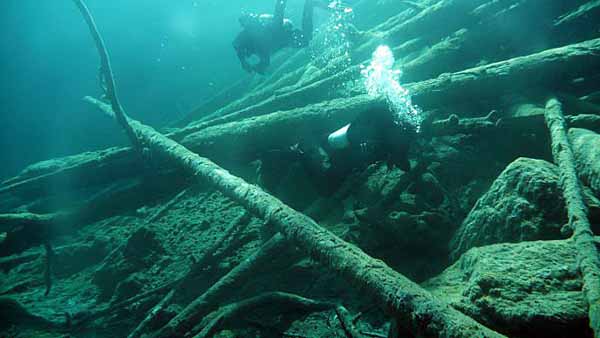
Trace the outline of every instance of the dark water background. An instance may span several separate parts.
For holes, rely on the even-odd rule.
[[[0,50],[0,161],[0,180],[15,174],[26,165],[40,160],[127,143],[116,124],[80,99],[86,95],[98,96],[100,92],[98,84],[98,57],[89,33],[80,14],[71,0],[3,0],[0,6],[0,40],[3,46]],[[193,107],[246,75],[241,69],[230,43],[240,29],[237,19],[242,11],[271,12],[275,3],[270,0],[87,0],[88,4],[110,51],[114,70],[122,102],[130,115],[156,127],[161,127],[179,118]],[[302,0],[290,0],[286,14],[296,22],[300,21]]]

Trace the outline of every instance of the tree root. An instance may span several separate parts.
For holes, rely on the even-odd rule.
[[[242,301],[224,306],[215,312],[205,317],[205,320],[199,325],[203,329],[197,334],[193,336],[196,338],[213,337],[222,327],[234,322],[241,321],[246,314],[257,308],[266,306],[275,308],[280,312],[292,311],[296,312],[300,311],[305,312],[315,312],[328,310],[336,307],[334,303],[317,301],[309,299],[293,294],[282,292],[269,292]]]
[[[564,120],[561,103],[557,99],[552,99],[547,102],[545,114],[546,121],[552,140],[552,151],[554,159],[559,168],[560,175],[559,183],[562,188],[569,220],[569,225],[573,233],[571,237],[577,250],[577,259],[583,282],[583,292],[589,307],[588,313],[591,327],[596,337],[600,336],[600,261],[594,241],[594,237],[588,217],[588,210],[582,196],[581,185],[579,181],[575,167],[574,156],[567,136],[565,118]]]

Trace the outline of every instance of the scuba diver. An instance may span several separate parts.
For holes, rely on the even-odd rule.
[[[286,47],[301,48],[306,47],[312,39],[313,31],[313,10],[315,5],[313,0],[305,0],[302,21],[302,29],[295,28],[289,19],[284,18],[284,11],[288,0],[276,0],[275,9],[274,14],[258,14],[248,13],[244,14],[240,17],[239,21],[243,29],[234,40],[233,45],[243,69],[248,72],[255,72],[263,75],[270,63],[270,56],[276,52]],[[259,60],[256,64],[251,64],[248,59],[253,56],[257,56]],[[319,7],[327,8],[326,4],[318,2]]]
[[[337,190],[348,175],[354,170],[363,169],[369,165],[378,161],[386,161],[388,168],[397,167],[408,173],[411,169],[408,157],[411,143],[415,141],[417,134],[417,128],[408,122],[399,119],[388,109],[382,107],[364,111],[357,116],[353,122],[330,134],[318,144],[300,146],[295,144],[290,150],[297,153],[303,166],[315,182],[322,194],[329,195]]]

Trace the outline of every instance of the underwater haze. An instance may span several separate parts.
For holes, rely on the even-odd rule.
[[[241,338],[255,337],[336,338],[393,337],[448,337],[583,338],[600,337],[600,6],[599,0],[128,0],[8,1],[2,2],[0,117],[0,337],[153,338],[198,337]]]
[[[71,1],[4,1],[1,6],[3,20],[1,36],[5,46],[1,50],[3,80],[1,94],[2,110],[0,116],[0,178],[15,175],[24,165],[56,156],[62,156],[124,143],[125,139],[112,122],[94,111],[91,107],[81,103],[82,96],[98,94],[98,57],[84,22]],[[135,0],[123,1],[90,1],[90,7],[109,47],[123,103],[131,115],[155,126],[164,126],[177,120],[194,107],[240,79],[244,75],[230,44],[239,30],[238,17],[245,10],[271,12],[274,6],[270,2],[257,0],[210,1],[206,0],[188,1]],[[298,14],[299,3],[290,3],[292,14]]]

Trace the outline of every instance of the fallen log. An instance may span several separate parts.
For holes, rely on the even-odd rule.
[[[32,197],[43,195],[59,184],[63,190],[72,190],[118,180],[139,173],[140,166],[135,164],[139,159],[132,155],[131,148],[111,148],[109,149],[66,157],[62,160],[53,160],[41,162],[55,162],[55,164],[49,164],[44,168],[39,168],[40,164],[34,165],[34,169],[26,168],[22,175],[13,178],[2,183],[0,187],[0,195],[9,193],[26,199]]]
[[[583,4],[574,10],[561,16],[556,20],[555,25],[558,26],[564,25],[572,22],[583,17],[587,17],[592,18],[597,16],[600,9],[600,0],[592,0]]]
[[[559,168],[559,183],[563,191],[569,221],[568,225],[573,232],[571,238],[577,250],[577,261],[582,275],[583,285],[583,292],[589,307],[588,312],[591,327],[596,337],[600,337],[600,261],[597,248],[594,242],[594,237],[588,217],[588,210],[582,196],[582,189],[576,172],[574,156],[567,134],[566,124],[563,115],[561,103],[557,99],[552,99],[547,102],[545,114],[546,123],[550,132],[552,142],[551,146],[554,159]]]
[[[445,119],[433,121],[422,126],[422,132],[424,136],[442,136],[460,134],[490,135],[505,132],[515,132],[532,133],[544,131],[545,124],[543,115],[535,115],[511,117],[500,117],[496,111],[492,111],[486,117],[464,118],[460,118],[454,114]],[[600,131],[600,115],[586,114],[564,116],[566,124],[569,128],[583,128],[595,131]]]
[[[167,192],[179,189],[187,183],[187,178],[171,173],[160,174],[143,178],[129,180],[104,191],[92,197],[65,211],[44,214],[28,213],[16,213],[0,214],[0,233],[5,232],[6,236],[0,243],[0,257],[7,256],[21,252],[31,247],[40,245],[61,236],[68,235],[86,225],[104,218],[137,208],[156,198],[151,192]]]
[[[497,100],[503,94],[518,91],[522,89],[542,88],[546,90],[566,90],[573,79],[590,75],[590,70],[600,68],[600,38],[583,42],[543,51],[538,53],[477,67],[454,73],[441,75],[437,78],[406,85],[413,96],[413,102],[421,106],[430,109],[455,105],[460,102],[469,102],[472,106],[475,96],[478,101]]]
[[[297,108],[299,102],[303,102],[307,105],[311,103],[321,102],[332,99],[332,89],[336,84],[340,84],[348,80],[349,77],[360,75],[360,67],[357,65],[348,68],[343,71],[315,82],[286,93],[276,94],[270,96],[264,100],[223,116],[210,120],[191,125],[173,134],[173,139],[179,140],[184,136],[200,131],[212,126],[221,125],[229,122],[238,121],[246,118],[259,116],[274,112]]]
[[[267,150],[285,148],[304,139],[324,135],[350,122],[360,113],[366,110],[377,109],[387,109],[382,101],[365,95],[361,95],[346,99],[339,99],[316,104],[309,107],[295,109],[210,127],[190,134],[181,139],[181,143],[194,152],[205,154],[220,163],[242,162],[255,159],[257,155]],[[87,96],[84,100],[95,105],[107,114],[111,114],[110,106],[103,102]]]

